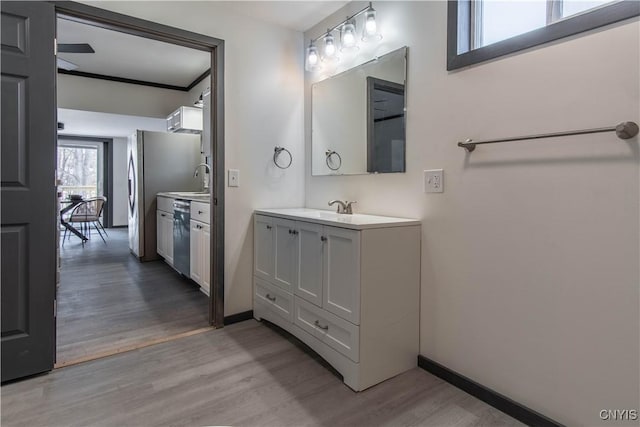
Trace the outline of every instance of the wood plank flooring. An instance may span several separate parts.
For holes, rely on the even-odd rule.
[[[182,277],[162,261],[141,263],[129,253],[127,229],[109,229],[106,246],[95,232],[83,248],[78,238],[67,240],[61,250],[61,282],[58,291],[57,341],[57,366],[91,357],[97,354],[105,354],[208,326],[208,299],[194,283]]]
[[[57,370],[45,375],[6,385],[1,388],[1,422],[3,426],[200,426],[204,425],[271,426],[455,426],[522,425],[515,420],[458,389],[418,368],[414,369],[360,393],[354,393],[324,366],[277,331],[258,322],[251,320],[181,339]]]

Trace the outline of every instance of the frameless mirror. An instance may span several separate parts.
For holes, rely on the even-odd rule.
[[[312,175],[342,175],[378,173],[405,172],[405,107],[406,85],[406,63],[407,47],[402,48],[312,85]]]

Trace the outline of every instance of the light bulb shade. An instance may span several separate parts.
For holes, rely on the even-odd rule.
[[[356,29],[353,21],[349,21],[342,26],[340,34],[341,38],[341,51],[347,50],[358,49],[357,42],[356,33]]]
[[[364,25],[363,31],[362,40],[366,42],[369,41],[376,41],[382,39],[382,35],[380,33],[378,29],[378,23],[376,20],[376,11],[372,7],[368,7],[370,8],[365,12]]]
[[[314,71],[318,68],[320,63],[320,59],[317,47],[311,42],[309,46],[306,51],[306,62],[305,69],[308,71]]]
[[[329,33],[327,33],[327,34],[324,38],[324,57],[326,58],[330,58],[336,55],[336,48],[334,36]]]

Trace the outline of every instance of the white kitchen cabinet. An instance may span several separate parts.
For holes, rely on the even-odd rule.
[[[157,242],[157,252],[168,264],[173,265],[173,213],[160,210],[157,210],[157,234],[156,238]]]
[[[195,107],[181,106],[167,117],[166,121],[167,123],[167,132],[184,133],[201,133],[203,129],[203,114],[202,109]]]
[[[210,217],[210,205],[204,202],[192,201],[191,206],[190,235],[190,275],[191,279],[201,286],[201,290],[208,295],[210,291],[211,268],[210,243],[210,227],[209,223]]]
[[[191,220],[190,223],[190,275],[191,279],[198,283],[206,294],[209,294],[210,288],[210,278],[211,272],[210,267],[211,263],[210,254],[210,225],[199,221]]]
[[[256,212],[254,223],[254,317],[272,322],[298,337],[342,374],[347,385],[358,392],[413,367],[417,364],[418,344],[420,268],[420,222],[413,220],[363,215],[337,216],[330,212],[305,209],[264,209]]]

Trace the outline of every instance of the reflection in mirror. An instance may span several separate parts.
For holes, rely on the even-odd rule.
[[[336,175],[397,172],[405,172],[405,115],[406,47],[405,47],[312,85],[312,175]]]

